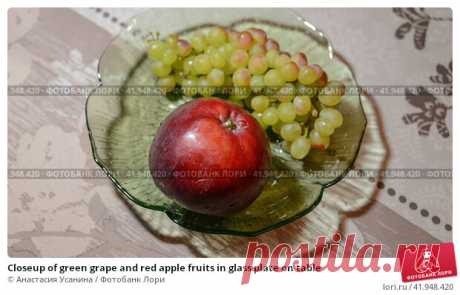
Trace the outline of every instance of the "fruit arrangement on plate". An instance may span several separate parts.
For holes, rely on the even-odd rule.
[[[164,217],[188,229],[209,233],[254,236],[281,226],[308,214],[320,203],[325,189],[340,181],[350,169],[357,156],[366,126],[366,120],[359,94],[351,91],[357,84],[350,68],[333,50],[329,40],[318,30],[290,9],[204,9],[194,15],[181,9],[149,10],[134,17],[126,28],[109,44],[100,59],[98,67],[101,89],[96,89],[87,97],[86,116],[93,157],[123,197],[149,222],[162,226]],[[121,85],[121,91],[107,94],[103,85]],[[165,215],[155,214],[151,211],[162,211]]]
[[[150,150],[150,168],[156,184],[164,193],[193,211],[213,215],[224,215],[240,211],[250,205],[262,191],[266,177],[260,172],[270,169],[271,159],[267,137],[261,129],[274,133],[283,141],[281,145],[295,160],[303,160],[309,153],[311,148],[325,150],[330,146],[330,137],[343,123],[343,115],[333,107],[338,105],[346,87],[339,81],[328,81],[327,73],[317,64],[308,64],[307,56],[301,52],[294,53],[282,52],[277,41],[269,38],[264,30],[253,28],[241,32],[217,27],[213,27],[193,34],[187,39],[172,35],[162,40],[153,34],[146,40],[152,72],[156,78],[156,83],[164,94],[174,92],[198,99],[180,107],[167,118],[157,134]],[[209,172],[211,169],[215,176],[191,176],[190,171]],[[242,171],[244,175],[228,176],[229,171]],[[215,174],[227,170],[225,177]]]
[[[152,72],[158,78],[157,85],[163,88],[163,92],[179,91],[188,96],[198,97],[215,95],[224,98],[250,111],[264,129],[269,128],[285,141],[285,147],[295,159],[303,159],[308,155],[310,148],[327,149],[330,143],[330,136],[343,124],[343,115],[333,107],[339,104],[345,91],[345,86],[340,81],[328,81],[327,73],[318,64],[308,64],[307,56],[302,52],[292,53],[282,52],[277,41],[269,38],[264,30],[253,28],[240,32],[226,30],[220,27],[213,27],[201,32],[196,32],[187,40],[174,35],[168,37],[164,40],[159,40],[152,34],[154,38],[147,40],[149,57],[152,61]]]

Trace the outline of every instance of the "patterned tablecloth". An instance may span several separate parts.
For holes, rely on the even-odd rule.
[[[372,203],[360,211],[347,216],[340,227],[343,232],[355,232],[361,242],[383,243],[385,255],[393,255],[396,244],[404,242],[435,242],[452,240],[452,181],[450,173],[452,166],[452,106],[451,93],[425,95],[414,100],[408,92],[390,96],[383,92],[373,92],[371,97],[378,109],[380,123],[388,149],[387,170],[410,168],[429,175],[423,178],[389,177],[367,179],[376,186],[377,192]],[[26,179],[10,173],[8,203],[8,254],[13,257],[136,256],[169,257],[201,255],[196,249],[185,241],[150,232],[115,192],[107,179],[99,178]],[[336,49],[354,69],[358,82],[366,86],[419,86],[429,89],[434,86],[452,87],[452,12],[447,9],[301,9],[296,10],[326,33]],[[103,50],[115,35],[126,27],[126,20],[143,9],[10,9],[8,21],[8,85],[95,85],[97,81],[97,62]],[[84,115],[85,96],[39,96],[26,94],[8,96],[8,166],[11,172],[23,169],[98,169],[91,156]]]

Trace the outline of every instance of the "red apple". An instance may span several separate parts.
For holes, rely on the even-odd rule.
[[[192,101],[181,106],[167,117],[159,129],[155,137],[150,150],[150,169],[155,183],[163,193],[192,211],[212,215],[221,216],[239,211],[250,205],[259,195],[262,191],[266,180],[262,175],[265,170],[270,168],[271,158],[268,141],[264,131],[255,119],[243,109],[226,101],[215,98],[200,98]]]

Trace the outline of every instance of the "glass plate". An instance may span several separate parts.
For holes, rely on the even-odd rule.
[[[344,123],[331,138],[331,146],[327,151],[312,150],[304,161],[296,161],[281,149],[276,141],[272,140],[273,170],[305,172],[295,177],[271,177],[262,194],[246,209],[230,216],[218,217],[199,214],[182,207],[161,193],[149,175],[148,158],[150,145],[160,124],[167,115],[180,105],[191,99],[187,97],[171,98],[155,95],[141,95],[133,87],[114,93],[110,93],[120,86],[133,86],[154,85],[155,79],[152,75],[143,40],[150,32],[159,32],[163,37],[173,33],[184,35],[214,25],[234,28],[240,30],[251,27],[263,28],[270,37],[278,41],[283,51],[293,52],[302,51],[308,56],[309,63],[322,65],[331,80],[340,80],[348,87],[356,88],[356,82],[350,68],[335,56],[330,44],[323,34],[293,11],[288,9],[152,9],[132,18],[126,29],[114,39],[104,52],[100,60],[98,69],[100,85],[89,95],[86,104],[86,120],[94,159],[107,175],[121,194],[142,207],[163,212],[176,223],[184,227],[202,232],[254,236],[288,223],[310,212],[320,202],[324,189],[340,181],[352,166],[360,147],[366,125],[366,120],[359,95],[346,95],[338,107],[344,116]]]

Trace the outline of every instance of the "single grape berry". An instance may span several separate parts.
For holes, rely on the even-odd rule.
[[[262,75],[253,75],[251,78],[250,85],[252,92],[257,93],[259,93],[263,92],[264,82],[264,76]]]
[[[298,77],[299,71],[299,69],[297,65],[293,62],[287,62],[287,63],[281,66],[280,69],[281,75],[283,76],[284,80],[289,82],[296,81]]]
[[[224,84],[225,75],[223,71],[223,70],[215,68],[208,73],[207,78],[209,82],[210,86],[220,87],[221,86]]]
[[[290,57],[286,54],[279,54],[275,60],[275,68],[280,69],[286,64],[290,62]]]
[[[218,50],[213,50],[209,55],[212,66],[216,68],[224,68],[225,64],[226,64],[226,54]]]
[[[270,68],[275,68],[276,66],[276,61],[279,56],[279,52],[273,49],[267,51],[266,56],[267,63]]]
[[[181,57],[185,57],[191,54],[193,49],[191,44],[187,40],[179,39],[177,42],[178,55]]]
[[[263,55],[265,55],[267,51],[266,50],[264,45],[258,44],[254,44],[250,50],[249,52],[250,56]]]
[[[266,109],[263,113],[262,119],[264,124],[267,126],[275,125],[278,121],[278,114],[277,109],[273,107],[268,107],[270,108]]]
[[[266,110],[269,107],[270,103],[268,97],[264,96],[256,96],[251,99],[251,108],[258,112],[262,112]]]
[[[174,76],[165,76],[167,77],[160,78],[157,83],[160,88],[162,91],[162,92],[166,93],[171,91],[174,90],[174,89],[176,85],[176,81]]]
[[[288,123],[283,125],[280,130],[280,134],[283,139],[287,141],[292,141],[296,139],[297,137],[301,136],[302,130],[302,129],[299,123],[295,122],[291,122],[293,123]]]
[[[227,33],[223,28],[219,27],[212,27],[214,28],[210,29],[207,35],[207,42],[211,45],[216,47],[221,45],[227,42]]]
[[[265,44],[267,40],[267,35],[265,31],[261,29],[254,28],[250,28],[248,31],[250,32],[255,42],[260,45],[265,45]]]
[[[279,118],[282,122],[287,123],[293,122],[295,120],[296,114],[294,105],[290,102],[282,102],[284,103],[280,103],[277,109]]]
[[[153,62],[152,66],[152,70],[153,74],[161,78],[161,77],[165,77],[170,74],[171,70],[171,65],[166,64],[158,60],[157,60]]]
[[[279,70],[275,69],[270,69],[264,76],[264,83],[266,86],[273,87],[279,87],[283,86],[285,82],[280,73]]]
[[[309,96],[296,96],[293,101],[294,106],[296,111],[296,113],[298,116],[302,116],[308,114],[310,111],[312,107],[312,105],[311,100]]]
[[[248,54],[245,50],[239,49],[235,51],[234,51],[231,57],[230,58],[229,64],[234,68],[236,69],[241,68],[245,68],[248,63],[249,59],[249,55]]]
[[[249,60],[248,64],[248,68],[251,73],[252,74],[256,75],[260,75],[264,73],[268,68],[268,67],[266,59],[264,55],[255,55],[257,56],[252,56]]]
[[[198,52],[202,52],[206,50],[207,46],[206,38],[202,35],[204,34],[196,33],[191,38],[191,43],[194,50]]]
[[[151,59],[160,59],[167,48],[168,47],[163,41],[155,40],[150,43],[150,46],[148,50],[148,57]]]
[[[237,40],[236,45],[237,48],[242,49],[249,50],[252,46],[254,41],[252,36],[248,31],[244,31],[240,33]]]
[[[196,73],[200,75],[208,74],[211,71],[212,67],[212,65],[209,56],[205,54],[201,54],[197,56],[196,56],[193,62],[193,68]]]
[[[325,108],[320,112],[319,117],[328,122],[335,128],[339,128],[343,123],[343,117],[341,113],[337,110],[332,108]]]
[[[312,66],[313,65],[308,65],[301,68],[300,69],[298,74],[298,78],[299,82],[305,85],[310,85],[317,81],[320,77],[322,72],[319,72],[317,68]]]
[[[237,70],[233,73],[233,75],[232,80],[234,85],[237,86],[241,87],[245,87],[250,85],[251,77],[251,75],[248,69],[242,68]]]
[[[308,154],[311,148],[311,141],[308,139],[302,136],[301,136],[297,138],[291,143],[289,150],[292,157],[296,159],[300,160],[306,157]]]
[[[333,125],[329,122],[320,118],[319,118],[315,120],[314,125],[314,129],[317,130],[320,134],[322,136],[326,137],[331,135],[334,133],[334,129]]]
[[[170,65],[172,65],[177,59],[177,50],[174,48],[167,48],[164,52],[162,57],[160,60],[164,63]]]

